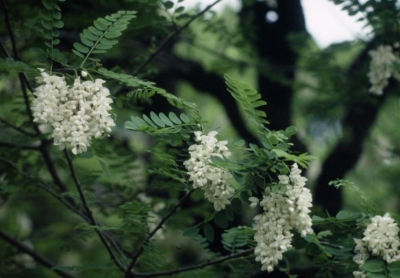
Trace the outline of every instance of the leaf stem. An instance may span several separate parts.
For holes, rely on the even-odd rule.
[[[82,186],[79,181],[70,156],[67,150],[64,150],[64,152],[70,171],[72,177],[77,189],[83,206],[90,220],[90,224],[95,226],[99,226],[90,208],[85,195],[83,191]],[[111,247],[101,231],[97,229],[95,229],[95,230],[103,244],[107,250],[112,260],[117,267],[123,272],[125,272],[125,270],[122,264],[118,259],[111,248]]]
[[[196,189],[192,189],[186,193],[184,197],[182,197],[179,201],[162,219],[149,235],[147,239],[143,241],[139,248],[133,256],[131,261],[125,273],[125,277],[130,277],[131,273],[130,273],[136,262],[138,258],[143,251],[143,245],[146,240],[150,240],[162,226],[185,200],[190,197],[190,196],[195,190]]]
[[[145,273],[132,273],[132,277],[150,277],[167,276],[192,270],[199,269],[209,266],[217,264],[236,258],[248,255],[254,252],[254,248],[250,248],[243,251],[225,256],[221,257],[220,258],[195,265],[184,267],[179,268],[171,270],[157,272]]]
[[[61,270],[55,269],[56,265],[48,259],[23,243],[21,242],[17,239],[11,236],[2,230],[0,230],[0,238],[11,245],[12,245],[24,253],[28,254],[30,256],[38,263],[53,271],[61,277],[68,278],[75,278],[75,276]]]
[[[151,61],[158,55],[161,51],[165,47],[182,31],[186,28],[196,19],[204,14],[214,6],[222,0],[217,0],[208,6],[203,10],[196,15],[194,16],[183,25],[166,38],[159,46],[147,59],[143,61],[133,73],[132,75],[136,75]]]

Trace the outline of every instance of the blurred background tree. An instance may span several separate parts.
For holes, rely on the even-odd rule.
[[[212,129],[224,126],[224,135],[258,144],[259,138],[233,98],[227,93],[223,75],[227,73],[258,89],[264,100],[268,103],[266,108],[271,130],[283,130],[292,125],[298,128],[297,137],[293,139],[295,152],[308,152],[316,157],[308,172],[317,213],[334,215],[343,208],[355,208],[354,196],[327,185],[331,180],[347,178],[355,182],[384,209],[399,212],[398,185],[400,174],[397,119],[400,118],[397,84],[392,81],[383,96],[368,94],[369,85],[367,75],[369,64],[368,51],[383,43],[394,43],[399,37],[398,30],[391,25],[390,19],[398,20],[398,14],[384,14],[387,21],[377,20],[372,41],[350,41],[319,48],[307,33],[301,0],[269,1],[242,0],[239,11],[227,7],[220,12],[210,11],[202,13],[199,7],[190,7],[183,1],[138,0],[98,1],[83,0],[77,1],[60,2],[65,27],[61,31],[59,49],[62,53],[70,52],[82,29],[90,26],[95,19],[120,10],[137,10],[137,17],[124,34],[119,44],[100,61],[104,67],[124,72],[155,83],[169,92],[198,104],[200,111],[208,121],[205,125]],[[47,155],[51,144],[46,137],[39,142],[30,137],[35,132],[29,125],[29,119],[24,107],[24,87],[20,87],[17,79],[29,79],[28,87],[34,85],[34,75],[25,77],[17,74],[0,76],[0,226],[19,238],[28,238],[34,245],[56,261],[61,262],[89,264],[106,256],[88,235],[92,230],[78,229],[72,231],[66,227],[79,224],[80,220],[56,205],[54,200],[31,184],[35,177],[26,178],[23,173],[11,174],[19,169],[29,172],[37,172],[40,177],[59,185],[59,191],[63,192],[61,178],[71,182],[61,151]],[[79,158],[77,171],[82,175],[92,201],[109,224],[118,220],[108,218],[123,202],[136,199],[138,194],[145,193],[156,201],[167,196],[171,199],[164,205],[170,208],[181,195],[168,189],[175,183],[156,174],[145,175],[143,169],[149,169],[158,158],[143,151],[155,142],[138,133],[127,133],[122,124],[133,114],[170,111],[174,109],[163,97],[155,97],[144,101],[128,96],[132,89],[116,83],[112,94],[119,97],[114,104],[117,125],[109,139],[94,144],[95,158]],[[40,22],[41,1],[1,0],[1,13],[0,38],[2,42],[1,59],[9,57],[42,66],[48,58],[41,50],[44,46]],[[0,275],[11,277],[51,277],[50,271],[32,268],[28,258],[22,257],[15,258],[16,250],[0,240],[0,257],[9,259],[0,260]],[[195,193],[185,205],[184,217],[172,220],[174,225],[181,227],[194,224],[205,215],[202,211],[191,210],[191,204],[202,202]],[[197,260],[186,249],[172,254],[176,265]],[[92,255],[89,259],[77,251],[82,242]],[[384,0],[382,5],[392,6],[395,12],[396,1]],[[63,72],[62,65],[54,62],[53,68]],[[250,217],[243,217],[242,223],[251,223]],[[77,199],[77,191],[72,194],[64,197]],[[158,150],[161,154],[166,146],[159,145]],[[52,168],[59,170],[59,176],[53,174]],[[80,271],[96,269],[94,265]],[[222,5],[224,1],[216,1],[216,5]],[[76,57],[66,56],[73,62]],[[28,131],[21,134],[18,128]],[[111,170],[105,174],[106,167]]]

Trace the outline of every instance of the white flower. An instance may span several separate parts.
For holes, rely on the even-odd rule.
[[[400,245],[400,241],[398,235],[399,229],[394,219],[390,217],[389,213],[387,213],[383,216],[374,216],[364,232],[363,242],[365,242],[368,249],[373,255],[378,255],[380,256],[389,263],[396,261],[400,259],[400,254],[398,249]]]
[[[81,72],[81,76],[84,77],[85,77],[89,74],[85,71],[83,69]]]
[[[188,180],[193,182],[193,188],[202,188],[205,193],[205,197],[214,204],[215,210],[219,211],[225,208],[226,205],[230,203],[229,199],[233,196],[234,190],[228,183],[232,176],[227,170],[209,165],[211,161],[211,156],[228,157],[231,155],[226,145],[228,141],[219,141],[215,138],[218,132],[212,131],[206,135],[199,131],[194,132],[195,140],[198,144],[191,145],[189,148],[190,159],[186,160],[184,164],[190,176]]]
[[[367,227],[363,234],[365,236],[361,239],[354,239],[356,245],[354,250],[357,254],[352,259],[359,265],[360,269],[365,263],[371,254],[373,255],[380,256],[389,263],[400,260],[400,251],[399,253],[400,240],[398,236],[399,230],[397,223],[390,216],[388,212],[383,216],[375,216],[371,218],[371,222]],[[365,272],[361,271],[353,271],[354,277],[366,277]]]
[[[300,235],[304,238],[308,233],[313,233],[312,226],[312,221],[309,215],[310,209],[312,205],[312,197],[310,191],[304,187],[307,179],[301,176],[301,172],[298,168],[297,164],[294,164],[291,169],[290,176],[282,175],[278,176],[280,184],[286,185],[286,192],[272,192],[268,186],[266,189],[263,198],[259,203],[264,212],[258,215],[254,218],[255,222],[254,229],[256,232],[254,238],[257,243],[255,250],[256,260],[261,262],[262,266],[262,270],[273,271],[274,266],[282,259],[282,254],[291,247],[292,234],[291,230],[295,229],[299,231]],[[254,197],[248,198],[251,203],[250,207],[255,207],[259,200]]]
[[[371,57],[370,70],[368,74],[369,79],[372,86],[370,87],[369,91],[374,94],[381,95],[383,94],[383,90],[388,84],[388,79],[393,76],[398,79],[400,74],[395,69],[392,63],[399,62],[399,58],[394,55],[392,47],[387,45],[381,45],[376,50],[372,50],[368,53]]]
[[[366,261],[369,257],[369,254],[367,249],[365,246],[364,242],[360,239],[356,239],[354,238],[356,245],[354,249],[354,250],[356,253],[357,254],[353,257],[353,261],[360,266],[360,267],[364,265]]]
[[[92,137],[98,138],[107,135],[111,132],[111,127],[116,125],[108,112],[111,108],[110,104],[112,101],[109,97],[109,90],[101,85],[106,81],[98,79],[94,82],[90,81],[81,82],[80,77],[76,78],[72,87],[67,86],[64,77],[52,76],[41,70],[41,76],[36,79],[40,85],[34,92],[35,98],[32,104],[32,109],[35,122],[50,123],[54,130],[53,132],[54,144],[63,149],[67,147],[71,147],[74,154],[85,152],[90,144]]]

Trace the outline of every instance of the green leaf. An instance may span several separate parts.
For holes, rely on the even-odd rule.
[[[99,159],[97,159],[98,161],[99,162],[104,174],[106,174],[107,177],[110,177],[108,171],[106,164],[101,160]]]
[[[72,52],[78,56],[78,57],[83,58],[84,58],[84,55],[83,54],[79,52],[74,49],[72,49]]]
[[[53,26],[57,28],[61,28],[64,27],[64,23],[62,21],[58,20],[54,21],[53,22]]]
[[[290,137],[297,133],[297,128],[295,126],[291,126],[285,129],[285,133],[287,137]]]
[[[241,83],[237,81],[233,78],[228,75],[225,75],[225,82],[228,90],[231,94],[240,104],[243,108],[247,115],[257,126],[263,132],[265,128],[264,124],[270,123],[267,121],[265,112],[257,109],[267,103],[261,99],[261,95],[255,90],[249,86],[245,84]]]
[[[228,226],[228,220],[225,214],[223,213],[219,213],[215,215],[213,221],[214,219],[215,224],[220,227],[223,228],[227,228]]]
[[[384,262],[380,259],[373,259],[366,261],[364,265],[360,268],[363,270],[369,272],[383,272],[384,270]]]
[[[54,7],[54,4],[52,0],[42,0],[42,3],[44,7],[48,10],[52,11]]]
[[[52,15],[54,19],[59,20],[63,17],[62,16],[60,12],[55,11],[54,10]]]
[[[108,39],[112,39],[120,37],[122,34],[121,32],[117,31],[112,31],[108,32],[103,36]]]
[[[74,48],[80,52],[83,53],[87,53],[89,52],[89,48],[85,46],[78,42],[77,42],[73,44]]]
[[[173,124],[171,121],[165,114],[161,113],[160,112],[159,117],[164,124],[168,126],[174,126],[174,122]]]
[[[102,21],[100,17],[99,19],[95,20],[93,23],[96,28],[101,31],[104,31],[108,29],[108,26],[107,21]]]
[[[94,44],[94,42],[86,38],[87,37],[83,34],[80,34],[80,38],[83,44],[84,44],[89,47],[92,47]],[[90,33],[89,31],[88,33]]]
[[[164,7],[167,9],[171,9],[174,5],[175,4],[171,1],[167,1],[163,3]]]
[[[231,221],[234,219],[233,209],[231,205],[227,205],[226,207],[225,205],[225,211],[224,211],[228,220]]]
[[[50,21],[47,21],[43,19],[41,22],[42,26],[47,30],[51,30],[53,29],[52,25]]]
[[[185,8],[182,6],[178,7],[175,11],[175,13],[179,13],[183,12]]]
[[[151,112],[150,115],[150,117],[153,121],[155,123],[159,126],[161,127],[165,127],[165,125],[157,115],[153,112]]]
[[[102,44],[104,43],[98,43],[95,47],[96,50],[107,50],[112,48],[112,45]]]
[[[47,21],[51,21],[53,18],[53,13],[50,11],[45,9],[41,9],[40,12],[41,17]]]
[[[197,235],[199,233],[200,229],[197,227],[196,226],[188,228],[183,231],[183,236],[191,237]]]
[[[203,231],[206,238],[209,242],[213,242],[214,240],[214,230],[212,226],[208,223],[204,226]]]
[[[321,252],[321,251],[319,247],[316,243],[312,242],[310,243],[306,246],[307,255],[308,254],[312,256],[316,256],[322,253]]]
[[[183,122],[188,123],[190,123],[190,119],[189,118],[186,114],[182,113],[180,114],[180,118]]]
[[[83,31],[83,35],[87,40],[96,41],[100,38],[96,35],[95,35],[87,29],[84,29]],[[82,34],[80,36],[82,39]]]
[[[182,124],[182,122],[177,116],[174,112],[169,112],[169,114],[168,114],[170,119],[172,119],[170,120],[176,124]]]
[[[236,214],[241,214],[242,212],[242,203],[240,199],[236,198],[235,198],[231,201],[232,207],[233,209]]]
[[[89,29],[88,30],[92,33],[97,36],[99,36],[103,35],[103,32],[96,29],[95,27],[91,26],[87,28]]]

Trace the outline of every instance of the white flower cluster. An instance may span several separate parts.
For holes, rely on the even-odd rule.
[[[371,218],[371,223],[367,227],[363,234],[365,236],[361,239],[353,239],[356,243],[355,250],[356,254],[353,259],[361,268],[368,258],[370,254],[380,256],[389,263],[400,260],[400,254],[399,250],[400,244],[400,240],[398,236],[399,228],[394,219],[390,217],[389,213],[387,213],[383,216],[375,216]],[[355,277],[364,277],[365,272],[361,271],[355,271],[353,273]]]
[[[258,203],[263,209],[263,213],[254,217],[255,225],[253,229],[256,231],[254,239],[257,243],[255,250],[256,260],[261,262],[262,266],[262,270],[273,271],[274,266],[282,259],[282,254],[291,247],[291,242],[293,235],[290,231],[296,228],[303,238],[308,234],[313,233],[312,226],[312,221],[309,215],[310,209],[312,206],[312,196],[309,189],[304,187],[307,179],[301,176],[301,170],[299,170],[297,164],[294,164],[291,169],[290,176],[280,175],[279,180],[280,184],[286,185],[286,191],[272,192],[269,187],[266,188],[265,193],[261,201],[254,197],[250,197],[251,207],[255,207]]]
[[[226,205],[230,203],[229,199],[233,196],[234,190],[228,183],[232,176],[227,170],[209,165],[211,156],[228,157],[231,155],[226,145],[228,141],[219,141],[216,139],[217,131],[212,131],[205,135],[200,131],[195,131],[195,140],[198,144],[191,145],[189,148],[190,159],[186,160],[184,164],[190,176],[189,180],[193,182],[193,188],[200,188],[204,190],[206,198],[213,203],[216,211],[224,209]]]
[[[32,109],[35,122],[47,123],[51,124],[54,130],[53,132],[54,144],[59,145],[60,149],[71,147],[74,154],[78,154],[86,151],[92,137],[99,138],[111,132],[111,127],[116,125],[108,112],[111,108],[110,104],[113,101],[109,97],[109,90],[102,85],[105,81],[101,79],[96,79],[95,82],[89,81],[82,82],[79,77],[75,79],[73,86],[69,87],[65,81],[65,77],[61,77],[49,74],[41,70],[41,76],[37,78],[37,82],[41,85],[35,89],[34,94],[37,97],[33,100]]]
[[[162,219],[159,215],[155,214],[165,208],[165,203],[161,202],[153,204],[153,211],[148,212],[147,220],[147,224],[149,232],[151,233],[158,225],[161,221]],[[164,231],[165,227],[165,225],[164,225],[159,229],[157,230],[153,237],[154,239],[163,240],[165,239]],[[140,193],[137,197],[141,202],[146,203],[152,203],[152,198],[148,197],[144,193]]]
[[[399,63],[400,59],[394,55],[392,46],[386,45],[381,45],[376,50],[372,50],[368,53],[371,57],[370,70],[368,74],[369,79],[372,86],[370,87],[369,91],[374,94],[379,95],[383,95],[383,90],[388,84],[388,79],[392,76],[400,81],[400,73],[392,66],[395,62]]]

